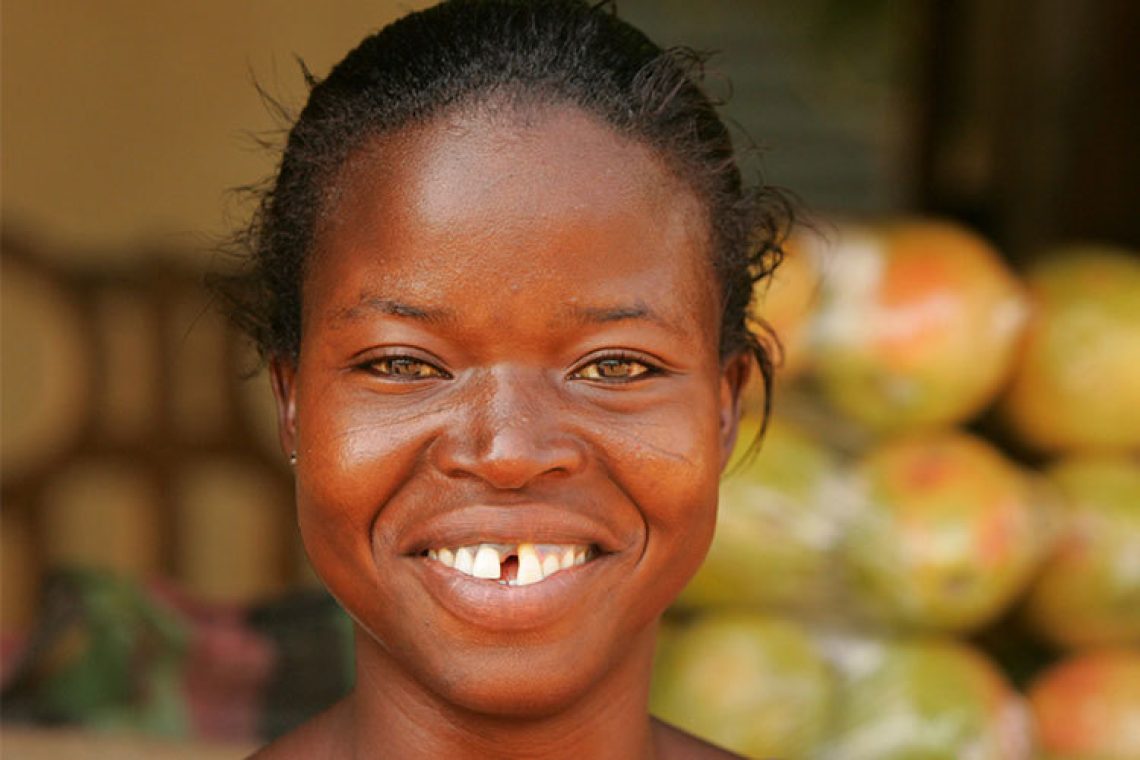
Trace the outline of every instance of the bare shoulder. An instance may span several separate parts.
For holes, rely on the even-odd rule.
[[[335,704],[253,754],[249,760],[334,760],[342,755],[338,750],[338,736],[343,736],[343,732],[337,731],[342,722],[346,704],[342,701]]]
[[[660,760],[739,760],[740,756],[714,745],[660,720],[654,719],[653,725],[654,741]]]

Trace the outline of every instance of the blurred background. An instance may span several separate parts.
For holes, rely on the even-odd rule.
[[[1135,89],[1140,5],[1129,0],[619,0],[619,12],[659,42],[718,52],[707,65],[707,86],[736,126],[746,171],[799,196],[810,224],[790,242],[787,266],[757,297],[757,315],[777,327],[787,353],[766,450],[726,477],[722,526],[706,567],[667,619],[654,710],[753,757],[1140,757],[1140,333],[1140,102]],[[278,447],[268,384],[250,347],[226,329],[202,283],[233,263],[217,251],[253,210],[243,188],[271,175],[282,126],[257,89],[298,110],[305,99],[298,57],[319,77],[366,33],[429,3],[381,0],[157,3],[6,0],[2,8],[2,352],[0,618],[5,741],[41,741],[28,725],[126,731],[162,740],[215,742],[222,757],[281,732],[342,694],[352,679],[348,625],[309,572],[293,524],[289,470]]]

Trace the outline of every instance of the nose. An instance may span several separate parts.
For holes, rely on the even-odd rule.
[[[541,371],[529,368],[499,367],[479,378],[464,401],[459,418],[435,443],[436,464],[447,476],[476,478],[497,489],[518,490],[544,476],[573,474],[581,468],[585,460],[584,443],[565,428],[565,409]]]

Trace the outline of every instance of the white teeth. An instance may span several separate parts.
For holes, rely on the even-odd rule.
[[[566,545],[522,543],[518,545],[488,542],[453,548],[433,548],[425,552],[427,558],[437,561],[466,575],[485,580],[497,580],[501,585],[522,586],[540,582],[554,574],[585,563],[595,555],[592,548],[582,545]],[[503,562],[510,557],[517,557],[517,571],[515,577],[508,580],[503,575]]]
[[[499,551],[494,547],[488,544],[481,544],[474,558],[472,573],[475,577],[483,579],[499,579],[501,571],[501,561]]]
[[[469,547],[459,547],[455,553],[455,561],[454,568],[465,574],[472,575],[474,560],[474,551]]]
[[[543,569],[534,545],[527,543],[518,545],[518,561],[517,576],[514,584],[520,586],[538,582],[544,579]]]

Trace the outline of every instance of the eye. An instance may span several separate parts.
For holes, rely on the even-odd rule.
[[[587,380],[612,383],[623,383],[651,376],[660,372],[657,368],[647,362],[636,358],[625,356],[609,356],[596,359],[584,365],[573,373],[573,377]]]
[[[434,365],[422,360],[406,356],[390,356],[369,361],[361,366],[369,372],[380,377],[401,380],[411,380],[431,378],[448,378],[448,374]]]

